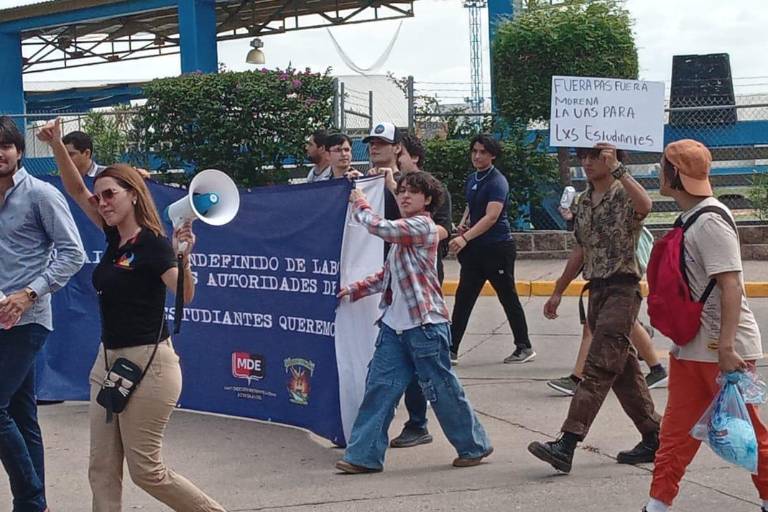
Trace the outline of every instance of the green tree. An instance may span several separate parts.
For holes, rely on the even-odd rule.
[[[552,6],[540,0],[528,0],[526,9],[514,19],[500,23],[492,50],[494,67],[495,93],[499,112],[511,121],[536,122],[547,121],[550,117],[551,79],[553,75],[606,77],[636,79],[638,75],[638,58],[631,27],[632,21],[627,10],[616,0],[574,0],[562,6]],[[569,153],[567,148],[558,148],[558,155],[561,183],[565,185],[570,184]]]
[[[258,71],[194,74],[155,80],[145,87],[147,102],[142,108],[135,122],[137,142],[141,151],[154,151],[166,161],[169,167],[217,168],[227,173],[242,187],[286,181],[288,176],[283,168],[287,162],[303,162],[305,138],[316,128],[331,126],[334,90],[332,78],[327,73],[298,72],[292,69],[271,71],[264,68]]]
[[[117,106],[106,112],[94,111],[88,113],[85,117],[83,123],[83,130],[90,135],[94,148],[93,158],[97,162],[108,165],[122,160],[129,146],[129,136],[131,115],[129,106]]]
[[[521,215],[521,209],[524,205],[539,206],[543,198],[557,182],[557,168],[555,158],[540,150],[541,139],[529,140],[525,126],[518,125],[506,128],[507,137],[502,143],[502,155],[496,159],[495,165],[507,178],[510,185],[510,203],[508,214],[511,222],[514,227]],[[471,172],[472,165],[469,156],[469,138],[465,139],[434,139],[425,141],[425,170],[430,172],[443,182],[451,195],[454,222],[458,223],[466,206],[464,186],[467,175]],[[531,222],[530,218],[523,218],[523,222]],[[533,226],[540,229],[547,226]]]

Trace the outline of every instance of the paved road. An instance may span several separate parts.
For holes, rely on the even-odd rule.
[[[465,511],[639,511],[647,495],[651,467],[618,466],[613,459],[618,451],[633,446],[640,439],[613,396],[609,397],[583,447],[577,453],[571,475],[560,475],[528,454],[525,448],[530,441],[554,438],[569,406],[569,398],[554,395],[543,382],[570,372],[578,342],[576,298],[564,298],[561,319],[546,322],[540,314],[545,298],[527,298],[525,306],[537,355],[535,362],[519,366],[505,365],[500,361],[512,350],[512,338],[497,301],[491,297],[480,298],[462,349],[458,370],[472,403],[489,432],[497,450],[487,463],[475,468],[459,469],[450,466],[454,453],[432,418],[433,445],[389,451],[384,473],[364,476],[337,475],[332,465],[343,453],[322,440],[297,429],[178,411],[168,429],[165,454],[171,466],[185,474],[232,511]],[[66,403],[41,408],[47,455],[48,491],[52,512],[90,511],[87,478],[88,437],[86,404]],[[723,463],[703,447],[688,474],[675,510],[705,512],[759,511],[758,497],[746,472]],[[167,510],[134,486],[126,474],[124,510],[153,512]],[[764,332],[768,332],[768,298],[751,301]],[[0,471],[0,510],[11,510],[7,481]],[[664,409],[666,389],[651,391],[658,408]],[[396,436],[405,418],[401,408],[390,432]],[[668,347],[668,342],[657,339],[659,351]]]

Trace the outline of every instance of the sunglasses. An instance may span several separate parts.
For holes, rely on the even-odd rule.
[[[576,154],[579,159],[584,159],[588,157],[592,159],[598,159],[600,156],[602,150],[598,148],[581,148],[576,150]]]
[[[106,202],[111,202],[120,190],[108,188],[101,192],[101,194],[94,193],[89,199],[91,203],[97,206],[100,204],[102,199]]]

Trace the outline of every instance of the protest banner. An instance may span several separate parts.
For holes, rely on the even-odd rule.
[[[230,224],[220,228],[199,222],[194,225],[198,240],[190,258],[196,283],[195,300],[180,313],[174,310],[170,293],[166,305],[167,321],[182,313],[182,331],[172,339],[181,360],[183,387],[179,408],[263,420],[305,428],[344,447],[362,396],[366,367],[374,347],[377,310],[375,301],[337,309],[340,276],[362,277],[362,273],[381,268],[384,250],[379,240],[349,221],[348,199],[352,184],[346,178],[303,185],[265,187],[241,192],[240,212]],[[47,400],[88,400],[89,393],[88,373],[97,355],[100,338],[100,321],[97,297],[90,278],[106,247],[105,234],[86,218],[82,211],[69,201],[86,249],[87,262],[67,287],[53,295],[54,328],[38,361],[38,397]],[[149,187],[160,212],[187,191],[150,182]],[[375,211],[383,211],[383,178],[366,185]],[[59,177],[50,177],[45,180],[62,189]],[[348,258],[341,258],[343,245]]]

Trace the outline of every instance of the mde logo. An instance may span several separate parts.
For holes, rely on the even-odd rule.
[[[378,124],[374,130],[374,133],[379,134],[383,133],[385,131],[385,127],[383,124]]]
[[[252,380],[260,380],[264,378],[265,374],[265,364],[264,357],[260,355],[243,352],[234,352],[232,355],[232,373],[234,377],[247,380],[250,386]]]
[[[289,402],[300,405],[308,405],[309,396],[311,388],[311,379],[315,367],[315,363],[309,360],[298,358],[289,358],[284,360],[284,365],[288,378],[287,388],[290,395]]]

